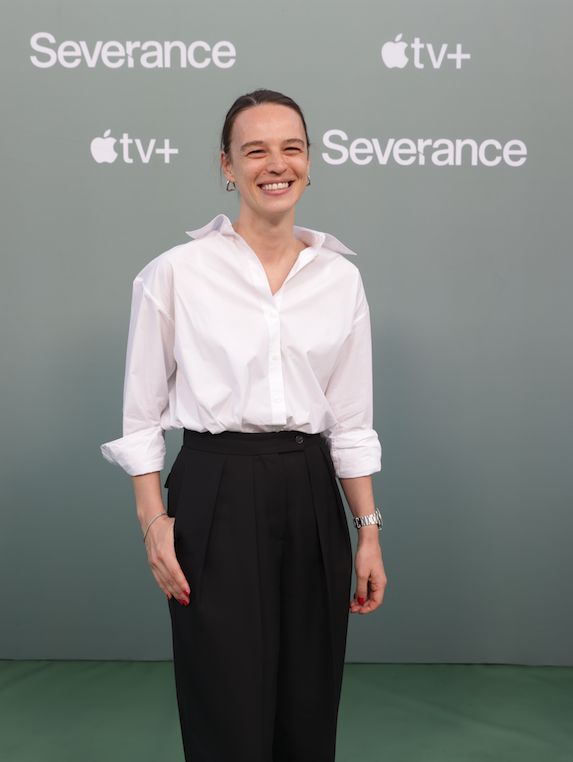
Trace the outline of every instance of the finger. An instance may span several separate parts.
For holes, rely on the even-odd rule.
[[[368,576],[357,575],[357,584],[356,591],[354,595],[354,599],[361,605],[363,604],[366,599],[368,595]]]
[[[370,599],[376,607],[380,606],[383,600],[385,588],[385,586],[380,586],[382,587],[371,590]]]
[[[175,552],[173,530],[173,520],[168,524],[166,519],[163,527],[158,529],[146,544],[149,563],[155,578],[161,588],[167,595],[175,598],[183,605],[188,605],[191,593],[191,589],[185,576],[178,562]]]
[[[192,590],[181,570],[171,569],[159,565],[151,568],[154,576],[160,587],[170,600],[171,596],[180,602],[183,605],[189,605]]]
[[[364,601],[361,597],[360,601],[356,596],[350,603],[350,614],[359,613],[365,604],[365,599]]]
[[[187,580],[177,560],[174,552],[165,551],[161,551],[150,563],[153,572],[160,586],[166,593],[171,595],[184,605],[188,605],[190,599],[191,589]]]
[[[188,605],[191,593],[191,588],[178,562],[176,560],[174,565],[168,570],[171,577],[175,592],[174,594],[182,605]]]
[[[377,582],[370,582],[369,587],[368,596],[363,605],[358,608],[358,613],[363,614],[371,613],[381,605],[384,595],[385,583],[381,584]]]

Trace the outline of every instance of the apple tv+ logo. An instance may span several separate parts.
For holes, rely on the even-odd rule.
[[[461,44],[457,42],[455,52],[447,53],[448,47],[447,43],[442,44],[439,51],[435,50],[432,43],[422,43],[417,36],[412,44],[402,41],[402,34],[398,34],[393,42],[389,41],[382,46],[381,53],[384,64],[389,68],[404,68],[410,60],[405,53],[409,46],[414,52],[414,65],[418,70],[426,67],[421,58],[422,50],[426,49],[430,61],[434,69],[440,69],[445,58],[455,60],[457,69],[461,69],[463,61],[471,58],[470,53],[463,53]]]
[[[128,133],[123,133],[122,138],[117,141],[111,134],[111,128],[104,132],[103,137],[97,137],[92,140],[90,145],[90,149],[93,159],[98,163],[114,163],[119,155],[115,148],[116,141],[122,146],[122,158],[124,163],[130,164],[134,163],[134,159],[130,155],[130,146],[134,143],[142,163],[148,164],[153,153],[163,155],[165,164],[169,164],[171,155],[178,154],[179,150],[176,148],[171,148],[169,139],[163,139],[163,148],[155,148],[157,142],[155,138],[151,138],[146,148],[139,138],[131,139]]]

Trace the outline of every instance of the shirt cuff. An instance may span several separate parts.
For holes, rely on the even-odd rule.
[[[113,441],[101,445],[101,451],[104,458],[113,464],[122,467],[131,477],[163,470],[166,450],[163,429],[153,428],[135,432]]]
[[[354,478],[370,475],[381,470],[381,448],[376,431],[369,429],[356,432],[348,432],[342,435],[327,438],[336,476],[340,478]]]

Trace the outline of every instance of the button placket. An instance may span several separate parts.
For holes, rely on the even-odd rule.
[[[284,382],[280,350],[280,318],[276,306],[273,305],[270,309],[266,308],[266,318],[269,331],[269,342],[268,369],[269,389],[271,397],[272,423],[275,427],[278,425],[284,426],[286,423],[286,408],[284,398]]]
[[[247,244],[243,242],[253,277],[253,283],[259,294],[262,309],[267,325],[269,340],[268,365],[268,377],[271,411],[271,423],[273,427],[282,429],[286,424],[286,411],[282,363],[280,349],[281,345],[280,324],[280,307],[282,291],[277,292],[275,296],[271,294],[267,277],[261,262]]]

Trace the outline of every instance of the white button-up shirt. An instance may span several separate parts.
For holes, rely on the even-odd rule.
[[[183,428],[216,434],[227,430],[250,433],[289,430],[322,434],[327,441],[338,477],[364,476],[380,470],[380,445],[372,424],[372,378],[369,310],[358,269],[340,254],[353,254],[331,235],[295,226],[294,235],[306,245],[280,289],[273,296],[261,261],[222,214],[206,226],[188,234],[195,240],[169,250],[148,264],[134,280],[124,391],[123,437],[101,446],[104,457],[134,475],[162,470],[165,456],[164,431]]]

